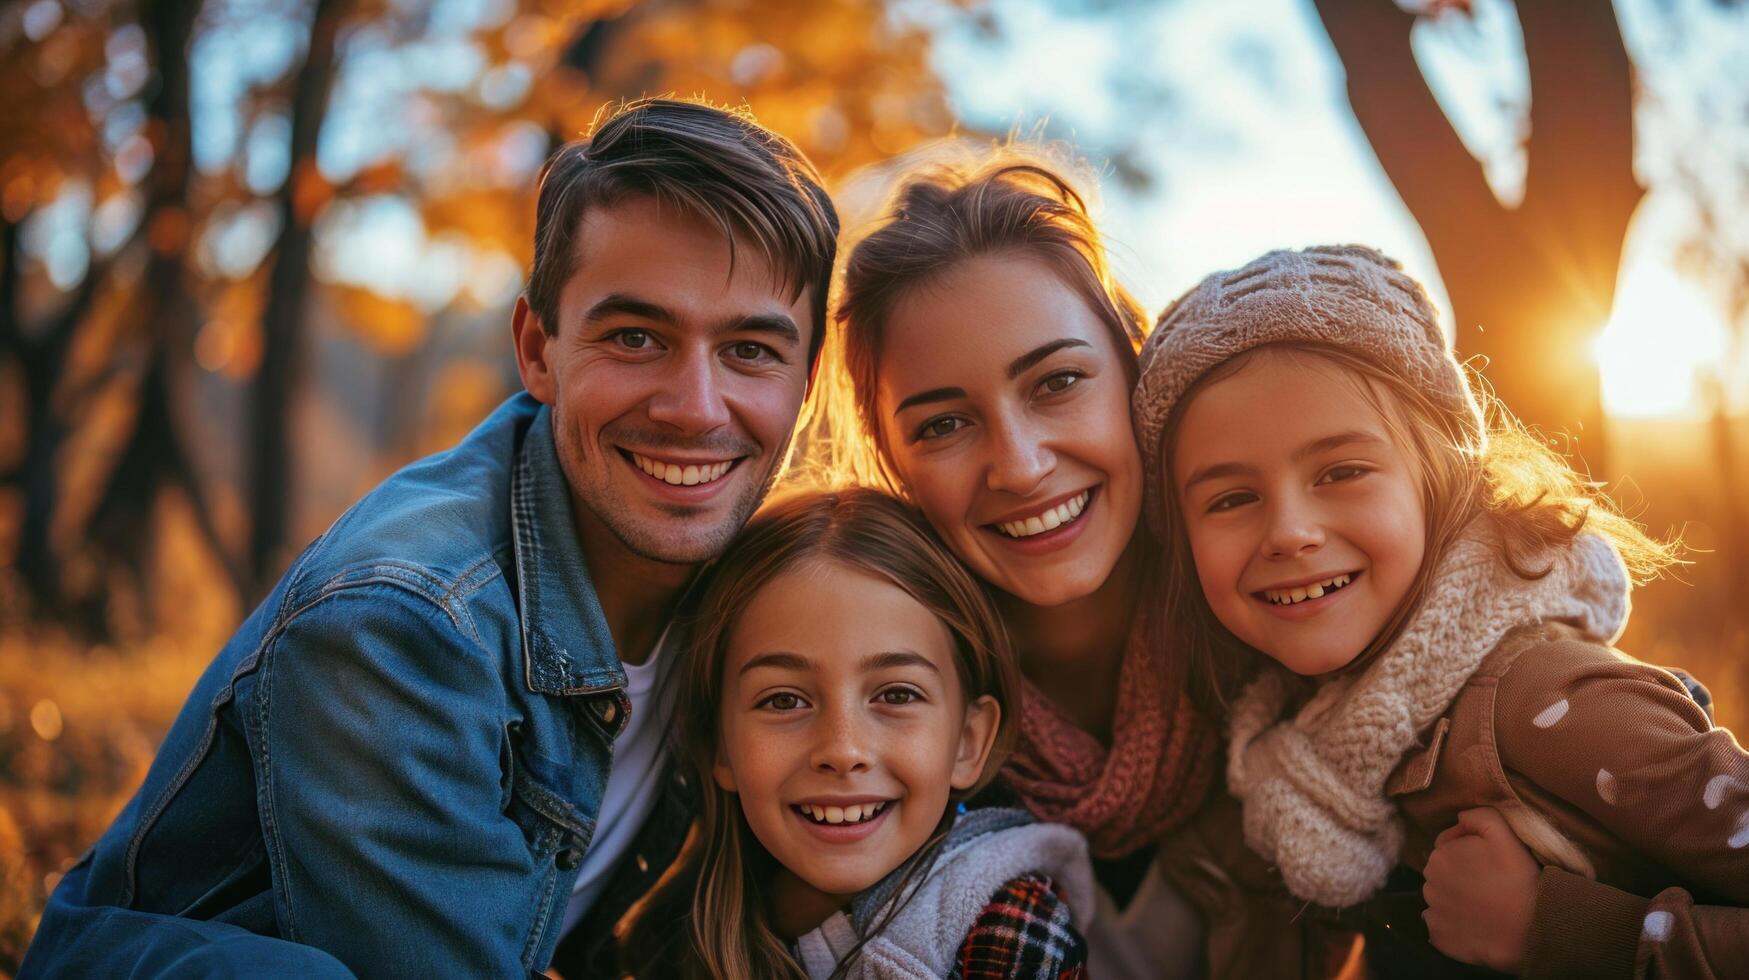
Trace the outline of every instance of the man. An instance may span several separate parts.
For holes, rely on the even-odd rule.
[[[455,449],[408,466],[358,503],[307,550],[201,677],[135,798],[53,894],[20,976],[180,972],[488,976],[539,974],[564,933],[601,896],[616,868],[651,871],[632,841],[666,789],[655,666],[674,654],[659,642],[694,571],[728,545],[779,471],[821,342],[838,220],[814,170],[791,144],[748,119],[707,106],[655,99],[627,106],[556,156],[541,179],[532,278],[512,317],[517,362],[525,387]]]

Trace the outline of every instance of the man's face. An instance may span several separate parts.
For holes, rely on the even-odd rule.
[[[783,458],[809,379],[810,289],[795,297],[757,247],[738,241],[731,270],[730,243],[716,226],[678,207],[635,196],[615,205],[590,209],[583,216],[574,269],[561,294],[557,320],[548,334],[521,301],[514,320],[519,370],[529,392],[552,409],[557,454],[573,495],[583,535],[604,527],[627,550],[644,559],[680,564],[699,563],[721,552],[760,502]]]

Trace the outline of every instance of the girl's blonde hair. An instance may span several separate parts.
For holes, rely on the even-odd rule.
[[[1606,494],[1522,425],[1475,372],[1466,370],[1466,379],[1484,413],[1481,439],[1465,431],[1464,421],[1397,374],[1352,348],[1282,342],[1250,349],[1207,372],[1177,401],[1163,431],[1160,526],[1164,555],[1165,621],[1176,624],[1179,648],[1188,656],[1195,694],[1205,705],[1222,707],[1267,659],[1237,639],[1216,618],[1200,587],[1171,467],[1179,423],[1187,406],[1202,389],[1242,370],[1261,351],[1319,359],[1335,367],[1383,421],[1394,441],[1408,454],[1417,472],[1426,519],[1426,548],[1420,569],[1386,626],[1344,671],[1362,669],[1392,644],[1429,591],[1440,557],[1473,520],[1488,520],[1500,537],[1507,566],[1522,579],[1538,579],[1549,572],[1548,552],[1567,547],[1581,533],[1594,533],[1614,544],[1635,583],[1645,582],[1679,561],[1680,543],[1654,540],[1637,523],[1622,514]]]
[[[935,164],[914,173],[898,189],[885,216],[849,250],[839,301],[825,353],[829,367],[842,367],[842,374],[824,376],[807,437],[809,464],[802,472],[820,482],[877,485],[903,497],[905,490],[891,469],[890,456],[881,439],[876,408],[877,377],[888,319],[903,297],[935,281],[962,260],[1000,254],[1034,257],[1052,267],[1065,286],[1076,292],[1112,334],[1132,384],[1139,373],[1136,355],[1144,334],[1145,317],[1139,305],[1112,277],[1101,240],[1084,198],[1046,148],[1012,144],[995,150],[975,165]]]
[[[976,786],[955,792],[934,837],[911,863],[908,875],[926,867],[951,823],[957,804],[989,783],[1016,739],[1020,684],[1003,627],[984,591],[933,536],[918,514],[892,496],[870,488],[851,489],[795,494],[772,501],[746,528],[715,568],[690,624],[691,636],[673,681],[672,741],[676,758],[699,788],[699,815],[681,855],[650,896],[633,909],[622,933],[634,975],[699,978],[803,978],[803,974],[772,925],[761,895],[777,867],[748,827],[736,796],[717,787],[712,773],[718,759],[724,662],[728,644],[742,613],[761,589],[785,572],[810,565],[831,564],[861,571],[893,583],[934,614],[954,638],[956,672],[968,704],[988,694],[1001,708],[995,744]]]

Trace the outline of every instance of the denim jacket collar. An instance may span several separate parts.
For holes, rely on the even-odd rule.
[[[569,505],[570,492],[554,447],[550,408],[543,405],[525,433],[512,480],[512,516],[526,682],[532,692],[554,695],[584,695],[625,687],[627,681],[580,545]]]

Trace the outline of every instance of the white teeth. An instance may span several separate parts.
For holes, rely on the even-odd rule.
[[[1009,537],[1020,538],[1040,534],[1072,521],[1082,513],[1091,494],[1087,490],[1075,497],[1040,514],[1020,520],[998,523],[997,528]]]
[[[711,482],[722,477],[733,465],[733,460],[707,464],[676,465],[654,460],[636,453],[631,453],[634,463],[645,473],[668,484],[689,486]]]
[[[871,819],[884,809],[888,800],[876,803],[858,804],[842,807],[799,804],[795,807],[814,822],[835,825],[864,822]]]
[[[1286,605],[1317,598],[1346,586],[1353,578],[1345,574],[1313,584],[1284,590],[1269,589],[1264,591],[1265,598],[1273,604]]]

